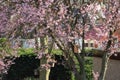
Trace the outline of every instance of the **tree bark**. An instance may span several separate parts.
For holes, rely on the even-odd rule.
[[[81,66],[80,65],[81,75],[82,80],[86,80],[86,76],[85,67],[85,44],[84,46],[85,42],[85,24],[86,22],[84,18],[83,19],[83,27],[82,40],[82,45],[81,58],[81,62],[79,63]]]
[[[111,40],[112,36],[113,33],[110,29],[109,33],[110,31],[109,36],[109,38],[110,40],[108,40],[105,51],[106,51],[103,56],[102,61],[102,62],[101,66],[102,64],[101,69],[100,75],[98,79],[99,80],[105,80],[106,73],[109,59],[109,57],[112,55],[108,55],[108,52],[113,40]]]
[[[107,53],[106,53],[103,55],[102,64],[100,76],[98,80],[105,80],[105,77],[108,65],[109,57]]]
[[[41,68],[42,65],[47,64],[47,59],[44,53],[42,57],[40,60],[40,69],[39,80],[49,80],[49,75],[50,71],[49,67],[48,69],[44,68]],[[41,48],[41,49],[45,49],[44,52],[45,50],[46,52],[45,46],[45,39],[46,38],[42,37],[40,38]]]
[[[40,73],[39,80],[49,80],[49,77],[50,69],[40,68]],[[46,56],[45,56],[41,58],[40,62],[41,66],[42,66],[42,65],[47,63],[47,59]]]
[[[54,44],[54,40],[52,39],[48,44],[48,54],[51,54]]]
[[[69,67],[73,72],[75,77],[75,80],[82,80],[78,69],[76,67],[75,61],[74,61],[72,56],[69,55],[69,57],[67,61],[67,63]],[[70,53],[69,52],[69,54],[70,54]]]
[[[66,49],[65,51],[62,44],[61,46],[59,39],[58,41],[52,33],[51,36],[52,38],[60,49],[61,50],[63,51],[65,56],[68,56],[67,64],[69,68],[73,71],[75,78],[75,80],[82,80],[80,74],[75,65],[76,65],[73,59],[70,55],[70,53],[67,53],[70,51]]]

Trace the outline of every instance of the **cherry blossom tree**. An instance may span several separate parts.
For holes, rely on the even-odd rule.
[[[104,80],[106,72],[107,66],[108,61],[110,56],[115,52],[116,52],[119,46],[117,39],[119,40],[119,33],[116,37],[116,33],[120,26],[119,21],[120,23],[120,2],[116,0],[107,0],[107,2],[103,4],[104,3],[100,1],[102,0],[97,1],[91,0],[92,1],[86,3],[84,0],[1,0],[0,3],[0,29],[1,37],[6,37],[9,41],[13,40],[17,38],[25,38],[34,37],[36,42],[36,52],[39,56],[41,59],[41,63],[43,64],[48,62],[43,60],[45,59],[43,58],[40,57],[46,54],[50,53],[52,51],[46,51],[46,49],[53,49],[47,44],[49,43],[45,43],[45,39],[47,39],[47,37],[51,38],[54,43],[56,43],[60,50],[62,50],[66,59],[68,67],[71,69],[75,76],[76,80],[86,80],[86,74],[84,64],[85,66],[85,47],[84,43],[85,43],[84,39],[95,39],[97,43],[98,42],[102,43],[103,49],[105,52],[103,55],[102,68],[100,73],[98,77],[98,72],[97,74],[93,73],[94,78],[100,80]],[[81,52],[76,52],[74,51],[75,43],[75,39],[82,39],[82,45]],[[75,67],[76,61],[75,63],[74,57],[76,58],[79,64],[80,71]],[[41,38],[41,43],[42,45],[39,49],[38,44],[38,38]],[[45,76],[43,79],[41,78],[41,80],[47,80],[45,78]],[[41,73],[40,73],[40,77],[43,74]],[[42,71],[45,73],[46,75],[46,71]],[[98,20],[99,26],[97,23]]]

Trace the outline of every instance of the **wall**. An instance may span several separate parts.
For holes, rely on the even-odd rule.
[[[120,80],[120,60],[110,60],[108,66],[108,68],[106,78],[105,80]],[[96,73],[98,71],[99,73],[101,66],[100,68],[101,64],[101,58],[98,57],[94,57],[93,62],[93,66],[94,64],[93,69]]]

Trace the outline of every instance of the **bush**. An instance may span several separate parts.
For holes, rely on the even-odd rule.
[[[65,60],[64,57],[65,56],[59,55],[55,55],[55,61],[56,59],[57,63],[55,63],[55,66],[51,68],[50,77],[50,79],[48,80],[71,80],[71,72],[69,68],[65,67],[65,65],[63,64]]]
[[[53,49],[51,53],[54,55],[62,55],[62,51],[59,49]]]
[[[93,54],[92,49],[85,49],[85,55],[88,56],[93,56]]]
[[[27,56],[31,55],[35,55],[34,48],[20,48],[18,51],[18,55],[21,55],[19,56],[24,55],[29,55]]]
[[[36,56],[34,52],[34,49],[21,49],[23,48],[19,49],[19,53],[20,57],[16,58],[14,61],[15,64],[11,65],[10,69],[9,70],[7,75],[5,75],[5,79],[3,80],[24,80],[22,79],[30,77],[32,78],[36,77],[35,73],[34,75],[34,70],[35,70],[39,67],[40,63],[39,65],[40,61],[39,63],[40,60],[35,58],[37,57]],[[50,80],[71,80],[70,77],[71,79],[71,74],[72,74],[70,70],[69,71],[68,67],[64,66],[64,64],[63,64],[65,60],[63,56],[62,55],[62,51],[58,50],[53,50],[52,52],[55,57],[55,58],[57,62],[56,64],[55,62],[55,67],[52,67],[51,69],[50,76]],[[87,57],[85,58],[86,62],[85,60],[86,66],[85,64],[85,69],[87,73],[87,78],[88,80],[92,80],[92,57]],[[38,77],[39,77],[39,73],[37,76]],[[60,55],[55,55],[58,54]],[[57,53],[58,52],[60,53]]]
[[[92,74],[93,62],[93,58],[91,57],[86,57],[85,62],[85,70],[87,74],[87,80],[92,80],[92,76],[93,78]]]
[[[5,75],[5,79],[3,80],[22,80],[27,77],[31,77],[34,76],[35,78],[34,71],[34,70],[38,68],[40,64],[39,65],[40,61],[39,63],[40,60],[35,58],[37,57],[33,55],[28,55],[30,56],[26,55],[23,55],[17,58],[13,61],[15,64],[11,65],[10,69],[8,70],[8,74]]]
[[[4,58],[6,56],[10,56],[11,54],[12,49],[10,47],[9,43],[6,38],[0,38],[0,49],[1,55],[0,53],[0,58]]]
[[[22,80],[26,78],[26,79],[30,78],[28,79],[38,78],[39,76],[39,71],[37,76],[36,74],[35,76],[34,72],[37,68],[38,70],[40,65],[39,62],[40,64],[39,60],[40,61],[38,58],[37,60],[35,55],[30,55],[30,54],[28,55],[21,55],[21,56],[17,58],[13,61],[15,64],[11,65],[10,69],[8,70],[8,74],[6,74],[3,80]],[[63,65],[65,64],[61,64],[64,62],[64,57],[61,55],[55,55],[55,61],[56,59],[57,63],[55,63],[55,66],[51,68],[50,76],[50,80],[70,80],[71,76],[70,78],[71,75],[70,70]]]

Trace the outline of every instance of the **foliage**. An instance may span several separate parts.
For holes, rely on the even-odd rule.
[[[50,80],[70,80],[71,78],[71,69],[70,71],[69,67],[65,66],[67,64],[63,63],[65,62],[64,56],[60,55],[58,55],[54,54],[56,55],[52,55],[55,56],[56,63],[55,63],[54,67],[51,67],[51,70],[49,78],[50,76]]]
[[[13,62],[15,63],[11,65],[9,71],[8,69],[8,74],[7,74],[3,77],[5,77],[5,80],[21,80],[27,77],[30,77],[35,76],[33,77],[37,76],[34,74],[34,70],[38,68],[39,67],[39,63],[40,63],[38,58],[37,60],[35,55],[26,54],[28,55],[22,55],[14,60]]]
[[[4,49],[3,48],[5,47],[6,38],[0,38],[0,51]]]
[[[34,73],[34,72],[37,68],[37,71],[40,65],[38,64],[40,63],[38,58],[37,60],[35,55],[31,55],[29,54],[27,55],[21,55],[21,56],[17,58],[13,61],[15,64],[11,65],[10,69],[8,70],[8,74],[4,75],[4,80],[9,80],[7,79],[12,80],[17,80],[15,79],[19,80],[23,80],[23,79],[27,80],[27,78],[30,79],[35,79],[35,77],[38,78],[39,72],[36,76]],[[71,74],[69,69],[67,68],[62,64],[64,60],[63,61],[63,56],[61,59],[61,55],[57,55],[55,56],[57,63],[55,63],[55,66],[51,68],[50,76],[50,80],[55,80],[53,79],[62,80],[62,79],[65,80],[70,79],[70,74]],[[62,59],[62,63],[61,61]]]
[[[0,77],[2,77],[2,75],[7,73],[7,71],[12,63],[12,60],[5,61],[4,58],[8,56],[9,56],[13,55],[11,54],[12,50],[10,47],[9,43],[7,39],[8,38],[0,38]]]
[[[0,47],[3,47],[3,43],[4,45],[7,40],[6,38],[0,38],[0,44],[1,42]]]
[[[35,53],[35,49],[33,48],[19,48],[18,51],[18,55],[37,55]],[[62,51],[59,49],[52,49],[52,50],[51,54],[53,55],[57,54],[55,55],[62,55]]]
[[[93,57],[85,57],[85,68],[87,79],[88,80],[93,80],[92,70],[93,66]],[[71,78],[73,80],[75,80],[75,77],[72,73]],[[77,64],[78,69],[79,67],[79,65]],[[77,60],[76,62],[78,63]]]
[[[11,49],[6,38],[0,38],[0,52],[2,53],[1,56],[3,57],[9,55],[10,55],[11,51]],[[3,54],[3,55],[2,56],[2,54]]]
[[[119,41],[115,41],[120,37],[113,35],[115,31],[117,31],[120,27],[120,7],[119,9],[120,4],[119,0],[106,0],[109,1],[105,4],[104,5],[101,1],[97,2],[97,1],[93,2],[93,0],[87,3],[84,3],[84,0],[46,0],[48,1],[40,0],[1,0],[0,3],[0,19],[1,17],[0,24],[0,36],[3,36],[10,39],[11,40],[15,38],[27,38],[32,35],[32,37],[37,38],[35,37],[40,37],[42,38],[48,36],[53,39],[60,49],[61,50],[63,51],[64,55],[72,61],[71,63],[74,65],[74,60],[70,57],[75,56],[79,63],[79,67],[83,69],[81,69],[81,74],[75,78],[78,80],[80,79],[80,75],[84,75],[81,79],[85,80],[84,60],[85,55],[84,50],[84,44],[81,46],[83,47],[81,51],[82,54],[74,54],[73,47],[76,43],[74,43],[75,39],[83,38],[82,39],[84,40],[82,42],[83,44],[85,39],[90,40],[94,39],[96,43],[101,45],[103,49],[106,53],[104,54],[103,65],[107,65],[106,64],[109,58],[113,53],[117,51],[120,45],[119,46]],[[44,52],[45,54],[45,49],[49,47],[48,46],[44,46],[44,49],[40,49],[40,53],[42,56]],[[105,71],[104,72],[106,66],[103,66],[102,70],[103,74],[101,73],[99,78],[103,78]],[[80,72],[75,68],[75,66],[70,66],[72,70],[74,67],[74,72],[77,74]],[[71,45],[68,44],[71,43]]]
[[[52,52],[51,52],[54,56],[54,54],[58,55],[62,55],[63,52],[59,49],[52,49]]]
[[[34,48],[21,48],[19,49],[18,50],[18,55],[21,55],[19,56],[24,55],[35,55],[35,53]]]
[[[93,66],[93,58],[91,57],[86,57],[85,66],[85,70],[87,74],[87,79],[89,80],[93,80],[92,70]]]

